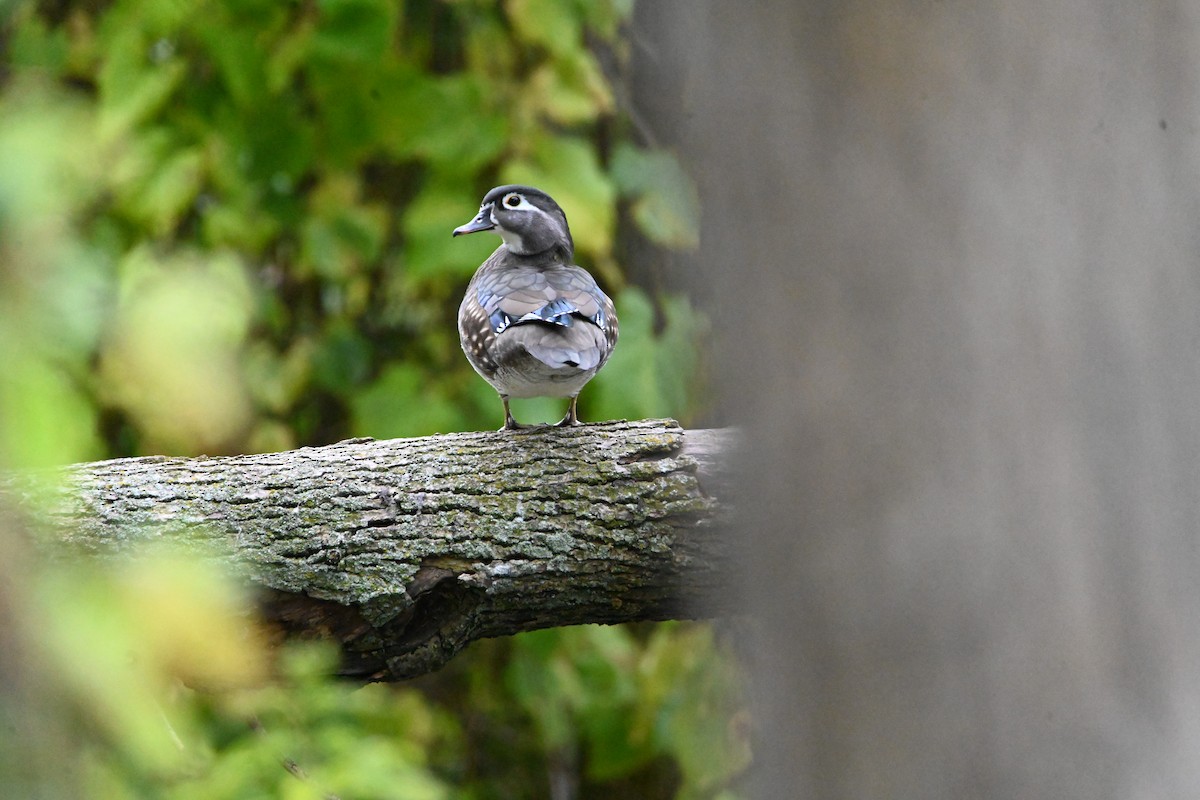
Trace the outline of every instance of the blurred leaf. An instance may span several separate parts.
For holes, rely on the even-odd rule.
[[[550,119],[567,124],[574,124],[593,120],[602,114],[610,113],[613,106],[613,98],[607,82],[591,54],[585,51],[572,51],[561,58],[545,63],[535,71],[530,81],[530,95]]]
[[[567,411],[568,401],[564,398],[544,398],[515,398],[511,400],[511,410],[515,418],[522,424],[549,424],[556,423],[561,420]],[[502,407],[494,389],[488,385],[494,407],[499,409],[498,421],[503,422]]]
[[[415,365],[401,363],[388,366],[375,382],[355,395],[352,404],[352,435],[380,438],[394,438],[404,436],[419,436],[452,431],[460,429],[462,420],[440,386]]]
[[[319,22],[312,43],[313,54],[317,57],[357,63],[370,64],[382,58],[390,45],[397,14],[397,5],[389,0],[318,0]]]
[[[120,31],[108,43],[107,58],[98,75],[100,103],[97,133],[102,142],[111,141],[157,111],[180,86],[185,76],[185,64],[177,58],[157,64],[148,64],[145,57],[148,46],[147,41],[134,29]]]
[[[632,15],[635,0],[584,0],[578,5],[584,14],[587,24],[596,31],[601,38],[607,40],[617,38],[620,24],[628,20]]]
[[[259,420],[246,438],[246,445],[242,450],[247,453],[260,453],[279,452],[294,449],[298,446],[295,432],[290,425],[280,420],[268,420]]]
[[[306,386],[311,374],[312,344],[310,340],[299,340],[284,354],[277,353],[268,343],[260,341],[249,345],[243,360],[246,383],[252,396],[259,405],[275,413],[284,413],[295,403]]]
[[[266,192],[268,188],[277,195],[289,194],[294,180],[312,166],[316,135],[311,126],[305,123],[303,112],[294,96],[264,98],[249,109],[222,108],[212,129],[207,131],[206,144],[213,152],[215,186],[224,192],[237,191],[240,195],[248,190],[254,192],[256,200],[264,200],[272,196]]]
[[[272,177],[287,179],[288,172],[282,168],[294,166],[288,153],[289,147],[285,142],[272,156],[273,163],[266,163],[257,154],[259,150],[271,146],[267,141],[250,142],[239,139],[241,132],[237,124],[212,133],[206,143],[212,194],[203,195],[197,209],[200,215],[204,242],[209,247],[230,246],[255,254],[278,235],[284,221],[295,225],[299,212],[293,215],[279,214],[279,209],[267,208],[268,186],[266,179],[257,176],[258,171],[279,167]],[[305,135],[301,133],[288,138],[291,147],[305,147]],[[300,206],[293,199],[288,205],[294,209]],[[286,124],[288,119],[276,119],[279,124]]]
[[[402,222],[405,242],[405,271],[411,275],[433,277],[439,275],[469,277],[499,243],[498,237],[490,234],[461,237],[452,237],[453,229],[471,219],[477,211],[480,198],[474,196],[469,185],[463,182],[429,181],[407,207]]]
[[[96,194],[103,170],[95,140],[91,133],[97,122],[92,109],[36,80],[14,80],[0,97],[0,150],[5,156],[0,162],[0,222],[8,231],[0,247],[8,247],[20,229],[35,229],[40,233],[53,226],[55,235],[66,236],[63,228],[77,205],[87,202]],[[38,258],[40,252],[22,252],[22,258]],[[20,266],[9,263],[4,268],[11,270]]]
[[[144,249],[131,254],[122,265],[121,297],[114,329],[103,349],[101,366],[111,401],[123,408],[158,449],[170,451],[220,450],[248,421],[250,408],[236,360],[250,319],[251,297],[245,274],[237,260],[227,256],[202,261],[189,259],[159,260]]]
[[[55,246],[47,246],[42,254],[51,256],[31,285],[24,288],[39,291],[37,298],[32,298],[9,286],[9,301],[21,307],[9,309],[7,323],[23,326],[22,332],[41,353],[53,359],[77,376],[86,372],[90,355],[100,340],[111,309],[114,290],[114,276],[102,254],[77,242],[58,240]]]
[[[166,553],[148,554],[106,572],[89,567],[59,567],[41,576],[36,587],[40,626],[38,641],[54,659],[57,676],[89,714],[88,723],[103,731],[141,769],[161,770],[179,766],[186,754],[176,744],[178,734],[192,737],[196,720],[185,713],[167,713],[169,693],[177,680],[209,685],[232,686],[261,680],[263,673],[260,644],[241,613],[245,600],[224,577],[193,555]]]
[[[552,629],[526,633],[514,639],[512,657],[505,674],[505,681],[514,698],[532,718],[540,734],[543,746],[548,751],[564,747],[574,740],[570,704],[577,699],[578,691],[565,656],[558,646],[565,629]]]
[[[123,193],[123,206],[137,220],[145,225],[152,233],[162,236],[170,234],[196,198],[204,177],[204,158],[202,153],[194,149],[169,150],[164,146],[161,161],[145,165],[140,175]]]
[[[658,244],[675,249],[694,249],[699,243],[699,201],[694,185],[673,156],[666,152],[643,151],[623,142],[616,150],[612,164],[612,175],[622,194],[632,199],[632,212],[639,227],[646,236]]]
[[[463,32],[467,71],[476,74],[486,74],[492,77],[493,90],[498,90],[502,84],[507,92],[515,88],[510,82],[519,65],[528,49],[513,39],[511,26],[506,17],[498,13],[500,5],[488,2],[475,4],[483,7],[468,11],[465,7],[475,0],[451,0],[447,4],[457,11],[459,17],[468,19]]]
[[[377,256],[381,246],[386,222],[382,210],[350,206],[326,216],[310,216],[302,232],[302,258],[326,279],[343,280],[360,270]]]
[[[577,48],[581,32],[581,22],[574,3],[560,0],[509,0],[505,7],[515,30],[524,41],[542,46],[553,52],[571,51]]]
[[[346,394],[355,386],[364,382],[369,374],[372,352],[371,344],[357,331],[343,322],[335,322],[330,325],[317,343],[312,357],[313,377],[317,385],[339,395]]]
[[[123,0],[114,4],[112,11],[106,18],[116,28],[141,31],[150,36],[165,36],[175,32],[179,27],[187,23],[190,17],[196,10],[196,4],[172,0]]]
[[[71,234],[72,203],[92,198],[96,170],[94,145],[86,134],[92,119],[77,103],[44,90],[36,83],[14,83],[0,100],[0,169],[0,364],[6,365],[0,372],[0,462],[12,467],[49,465],[104,454],[96,431],[98,412],[87,390],[90,359],[108,310],[110,282],[103,259]]]
[[[733,723],[740,713],[740,685],[733,660],[718,651],[710,626],[689,626],[681,628],[656,631],[649,644],[644,672],[648,685],[661,704],[661,712],[655,732],[662,746],[676,757],[684,774],[685,783],[680,798],[706,798],[748,767],[750,758],[747,736]]]
[[[301,18],[288,30],[283,33],[273,49],[267,56],[266,69],[266,88],[274,95],[286,89],[296,74],[307,62],[311,56],[312,46],[316,28],[316,20],[309,15]]]
[[[580,709],[580,725],[586,733],[588,774],[600,781],[628,774],[657,755],[648,736],[638,735],[631,723],[631,709],[641,702],[635,667],[639,654],[627,628],[600,626],[585,626],[571,629],[575,639],[586,637],[586,643],[576,642],[572,648],[586,694]]]
[[[703,318],[682,298],[663,298],[663,328],[656,332],[654,307],[642,291],[631,287],[620,294],[615,301],[621,332],[616,349],[605,367],[580,395],[581,403],[585,408],[600,407],[609,417],[634,419],[647,417],[684,416],[689,409],[703,404],[688,394],[698,388],[694,383],[700,351],[705,340],[707,327]]]
[[[265,62],[266,53],[260,43],[260,33],[253,28],[233,25],[212,25],[201,30],[210,54],[232,105],[240,110],[250,110],[263,101],[267,86]]]
[[[310,644],[288,647],[283,662],[284,682],[234,696],[231,709],[256,716],[261,730],[257,736],[244,729],[220,751],[210,774],[197,781],[181,797],[227,797],[231,800],[249,796],[255,775],[275,775],[277,788],[268,795],[322,798],[331,795],[388,800],[438,800],[449,796],[446,786],[429,771],[424,754],[428,749],[457,747],[450,728],[415,692],[382,685],[361,688],[327,679],[337,660],[335,648]],[[298,781],[278,767],[280,756],[294,760],[307,774],[306,781]]]
[[[302,263],[311,267],[324,278],[341,281],[358,272],[378,258],[388,224],[388,213],[384,208],[361,203],[359,196],[360,190],[356,177],[335,172],[327,177],[310,195],[311,212],[302,231]]]
[[[100,457],[104,453],[96,432],[97,414],[89,398],[56,365],[32,352],[11,349],[12,338],[0,328],[0,359],[6,366],[0,373],[0,463],[4,469],[41,467]]]
[[[70,48],[70,43],[64,31],[49,29],[45,22],[34,13],[35,3],[18,3],[14,6],[21,19],[12,25],[13,34],[9,45],[10,49],[9,58],[14,66],[22,68],[37,67],[56,73],[61,73],[65,67]],[[0,5],[0,26],[4,26],[6,15]]]
[[[316,155],[324,162],[339,169],[350,169],[393,138],[389,99],[391,74],[370,71],[340,63],[326,65],[315,63],[310,65],[306,76],[319,122],[316,128]]]
[[[408,72],[406,79],[397,85],[397,92],[387,100],[398,112],[388,133],[387,147],[399,157],[418,156],[456,176],[466,175],[493,160],[503,151],[508,139],[508,124],[495,106],[488,83],[473,74],[431,77]]]
[[[207,201],[202,210],[204,241],[214,247],[224,247],[241,249],[252,252],[258,251],[279,232],[279,224],[259,209],[249,209],[217,202]]]

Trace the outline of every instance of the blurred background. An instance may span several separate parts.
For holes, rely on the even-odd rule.
[[[579,257],[615,299],[622,323],[622,345],[579,401],[583,420],[672,416],[687,426],[719,422],[705,385],[708,324],[690,291],[685,266],[698,241],[699,206],[692,180],[631,102],[631,64],[653,65],[654,52],[631,37],[632,0],[412,0],[0,2],[0,470],[26,469],[121,456],[251,453],[330,443],[351,436],[394,437],[497,428],[503,419],[496,393],[469,369],[457,342],[455,313],[468,277],[499,241],[493,237],[450,238],[493,184],[531,183],[554,195],[570,218]],[[236,587],[190,562],[159,552],[132,566],[47,565],[27,552],[25,522],[4,512],[0,545],[0,782],[11,797],[169,798],[732,797],[749,760],[739,681],[727,648],[705,623],[561,629],[479,644],[440,673],[403,686],[354,687],[327,680],[331,654],[318,647],[293,648],[271,667]],[[558,419],[562,402],[537,400],[516,407],[521,420]]]
[[[1171,798],[1200,796],[1200,358],[1200,6],[1186,0],[977,0],[973,2],[702,0],[373,0],[0,3],[0,467],[33,468],[107,456],[272,451],[360,435],[382,437],[498,427],[500,404],[459,353],[453,315],[467,279],[496,241],[449,238],[493,184],[521,180],[549,190],[569,213],[581,260],[616,298],[624,331],[613,361],[580,397],[583,419],[672,415],[690,427],[740,427],[740,585],[757,625],[739,624],[738,662],[715,627],[698,623],[552,630],[479,644],[439,673],[402,686],[355,687],[328,681],[329,651],[293,647],[271,662],[234,586],[167,552],[103,570],[35,561],[25,521],[0,509],[0,793],[16,797],[669,798]],[[521,418],[557,419],[561,402],[518,407]]]

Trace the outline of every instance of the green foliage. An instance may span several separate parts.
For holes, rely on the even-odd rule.
[[[590,409],[593,402],[607,414],[630,419],[668,416],[698,405],[696,398],[703,394],[697,378],[699,348],[707,336],[707,325],[682,298],[665,298],[657,310],[644,292],[632,286],[622,294],[620,307],[621,335],[618,345],[605,368],[594,380],[589,392],[580,396],[585,408]],[[640,387],[636,393],[628,391],[629,386]]]
[[[61,697],[89,733],[76,756],[81,796],[113,798],[155,797],[176,800],[237,800],[272,797],[319,800],[328,796],[401,800],[440,800],[452,794],[430,759],[446,764],[461,759],[463,740],[454,721],[414,691],[379,685],[360,688],[328,679],[337,659],[331,646],[293,645],[284,651],[269,681],[261,636],[248,625],[242,611],[249,601],[230,580],[192,556],[145,553],[133,564],[108,568],[58,567],[44,571],[35,587],[36,645],[51,668]]]
[[[746,765],[749,755],[743,735],[728,721],[735,715],[736,677],[718,652],[709,626],[659,625],[641,640],[627,627],[589,626],[541,631],[515,638],[505,678],[515,699],[534,723],[542,747],[550,752],[572,749],[582,750],[586,776],[600,785],[650,768],[665,759],[674,761],[680,773],[677,798],[713,797]]]
[[[455,295],[495,240],[452,240],[447,233],[473,211],[483,191],[495,182],[532,182],[553,194],[569,213],[581,257],[625,306],[613,245],[623,199],[629,203],[630,222],[649,240],[671,248],[695,245],[697,218],[693,188],[670,154],[643,150],[618,134],[611,153],[599,146],[619,123],[612,87],[584,38],[620,53],[629,3],[514,0],[506,4],[364,1],[294,5],[225,0],[194,4],[129,0],[95,11],[83,6],[52,23],[31,4],[20,5],[13,28],[11,100],[31,81],[69,83],[81,115],[64,146],[81,154],[94,202],[77,222],[80,235],[107,270],[98,276],[106,292],[129,292],[120,266],[136,251],[163,264],[214,257],[240,260],[254,301],[244,338],[224,356],[239,363],[245,401],[217,403],[227,418],[205,426],[186,425],[168,436],[150,408],[159,396],[126,372],[102,377],[95,394],[124,452],[243,450],[269,430],[293,430],[295,445],[372,432],[380,403],[359,396],[377,394],[406,374],[420,386],[437,385],[438,375],[471,375],[453,343]],[[475,388],[462,378],[438,385],[436,400],[459,411],[430,414],[418,392],[400,395],[380,432],[397,435],[495,425],[496,411],[474,401]],[[663,397],[651,371],[625,371],[624,394]],[[686,417],[689,406],[672,396],[669,413]],[[683,308],[680,298],[657,297],[655,305]],[[125,330],[123,306],[106,320]],[[669,343],[653,335],[645,344],[663,351]],[[274,380],[288,374],[286,393]]]
[[[144,453],[246,452],[325,443],[351,435],[400,436],[499,426],[500,406],[494,392],[470,370],[458,347],[454,317],[465,281],[497,241],[450,238],[490,186],[503,182],[533,183],[555,195],[570,216],[580,259],[615,296],[623,332],[614,358],[581,398],[585,419],[702,414],[703,319],[684,297],[627,285],[616,242],[623,230],[664,248],[692,248],[698,239],[695,191],[673,156],[638,146],[620,113],[608,64],[624,64],[631,0],[328,0],[289,4],[255,0],[141,0],[47,4],[0,1],[0,420],[0,470]],[[702,624],[548,631],[480,645],[420,690],[381,686],[359,689],[329,680],[328,652],[290,650],[270,681],[262,645],[237,610],[247,603],[225,580],[189,560],[164,557],[125,571],[43,566],[17,582],[11,560],[0,558],[0,613],[10,590],[26,624],[9,630],[36,664],[63,730],[57,746],[11,739],[21,727],[0,725],[0,751],[32,753],[0,765],[56,774],[92,797],[533,797],[545,795],[550,773],[569,771],[592,793],[723,798],[748,757],[735,725],[737,698],[730,660]],[[557,420],[564,403],[537,399],[516,409],[522,420]]]
[[[191,755],[179,740],[199,737],[200,722],[190,704],[169,702],[181,681],[217,688],[263,678],[262,653],[239,616],[247,599],[213,571],[184,556],[147,553],[134,564],[108,569],[77,567],[52,568],[39,577],[34,598],[38,621],[37,642],[56,669],[58,684],[95,731],[96,757],[107,747],[123,761],[134,761],[138,772],[165,773],[186,768]]]
[[[680,249],[692,249],[698,245],[699,201],[695,188],[677,161],[668,153],[643,151],[623,142],[615,152],[612,163],[612,172],[616,185],[633,199],[632,210],[635,221],[650,239],[664,246]]]
[[[435,774],[431,757],[448,762],[461,757],[462,740],[453,721],[426,702],[418,692],[380,685],[358,688],[331,681],[326,677],[336,664],[336,655],[328,647],[294,646],[284,654],[280,679],[268,686],[228,694],[208,709],[224,736],[212,741],[210,769],[181,782],[174,796],[182,798],[239,800],[259,792],[268,797],[282,796],[318,800],[327,796],[405,800],[440,800],[452,796],[448,784]],[[295,764],[302,774],[302,781],[277,766],[283,759]],[[237,719],[253,720],[253,725],[229,724]]]

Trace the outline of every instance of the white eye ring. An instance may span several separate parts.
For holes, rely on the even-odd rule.
[[[508,210],[535,210],[534,206],[528,202],[524,196],[515,192],[504,195],[501,202],[501,206]]]

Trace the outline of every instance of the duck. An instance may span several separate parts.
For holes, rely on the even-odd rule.
[[[607,362],[617,344],[619,329],[615,305],[588,271],[574,263],[574,245],[565,212],[548,194],[534,187],[514,184],[498,186],[486,193],[475,217],[452,231],[453,236],[492,231],[503,241],[471,277],[459,309],[458,324],[461,346],[472,368],[498,392],[504,408],[503,431],[528,427],[517,422],[510,411],[510,398],[553,397],[570,399],[560,427],[579,425],[577,402],[581,390]]]

